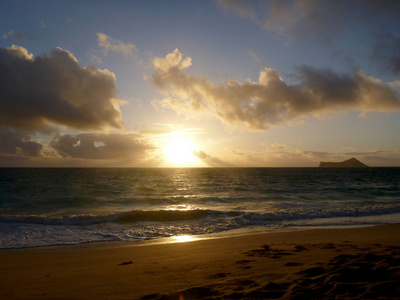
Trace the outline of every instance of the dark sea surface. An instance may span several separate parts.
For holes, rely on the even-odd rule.
[[[254,168],[106,169],[69,169],[1,168],[0,173],[0,248],[12,248],[60,244],[71,244],[89,242],[150,239],[180,235],[197,235],[215,233],[228,233],[234,230],[269,230],[294,229],[305,226],[319,227],[324,226],[369,225],[395,223],[400,223],[400,168],[354,168],[342,169],[314,168]]]

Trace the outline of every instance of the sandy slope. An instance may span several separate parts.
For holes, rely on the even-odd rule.
[[[270,299],[357,299],[364,298],[400,299],[400,225],[381,226],[353,229],[325,229],[250,235],[167,244],[137,243],[108,243],[4,250],[0,251],[0,299],[7,299]]]

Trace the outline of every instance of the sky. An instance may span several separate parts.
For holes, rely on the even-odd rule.
[[[169,1],[39,1],[2,0],[0,4],[0,167],[317,167],[320,161],[342,161],[354,157],[370,166],[400,166],[400,1],[348,0],[244,1],[239,0]]]

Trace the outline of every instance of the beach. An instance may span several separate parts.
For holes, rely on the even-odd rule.
[[[0,250],[0,299],[7,299],[368,299],[400,299],[400,225],[392,224],[359,228],[313,229],[282,232],[248,234],[227,237],[192,239],[187,237],[180,240],[171,238],[153,241],[88,243],[78,245],[54,246]]]

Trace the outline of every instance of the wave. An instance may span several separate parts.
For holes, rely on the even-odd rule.
[[[5,223],[27,223],[49,225],[91,225],[103,223],[127,223],[142,222],[146,221],[151,222],[168,222],[193,220],[207,217],[212,214],[218,214],[218,211],[204,210],[197,209],[195,210],[168,210],[150,211],[134,210],[126,212],[115,213],[102,215],[85,215],[63,216],[59,217],[38,215],[12,216],[0,215],[0,222]]]
[[[306,208],[286,209],[278,209],[266,212],[252,212],[241,210],[229,211],[209,210],[205,209],[169,210],[148,211],[142,210],[135,210],[108,214],[96,215],[49,216],[41,215],[0,215],[0,223],[22,223],[48,225],[88,226],[105,223],[110,223],[127,224],[141,222],[160,222],[158,223],[196,221],[207,220],[207,224],[228,222],[241,226],[266,225],[277,223],[284,223],[288,221],[309,219],[351,217],[371,216],[375,216],[396,213],[400,213],[400,205],[396,204],[387,204],[385,205],[368,205],[360,207],[354,207],[346,206],[327,209]]]

